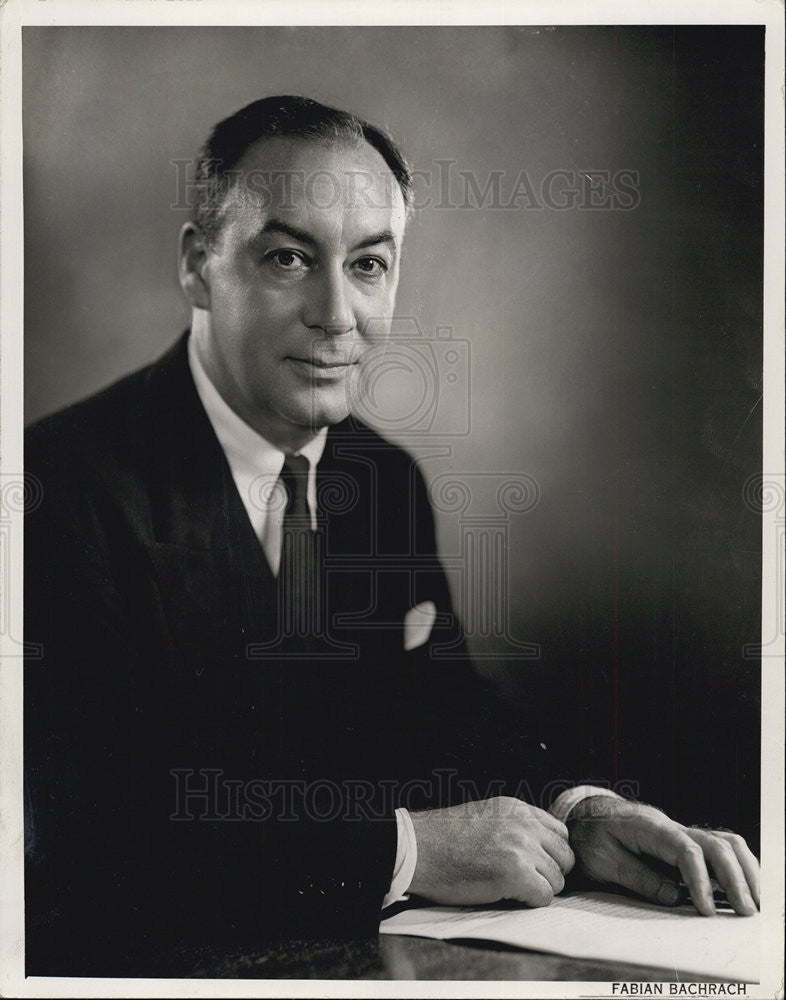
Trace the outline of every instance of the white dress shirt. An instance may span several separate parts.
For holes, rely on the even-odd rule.
[[[188,361],[199,397],[225,454],[238,491],[274,576],[279,574],[283,518],[286,505],[286,493],[280,477],[286,455],[244,422],[225,401],[211,382],[198,357],[192,336],[188,342]],[[323,454],[327,433],[325,427],[297,453],[309,460],[307,499],[313,529],[317,524],[316,467]]]
[[[226,402],[210,380],[197,355],[193,337],[188,339],[188,362],[199,397],[225,455],[238,491],[274,576],[279,574],[283,517],[286,504],[285,490],[279,480],[286,454],[274,446],[243,421]],[[412,819],[405,807],[395,810],[397,829],[397,849],[390,887],[383,901],[383,908],[405,897],[413,878],[417,862],[417,844]],[[307,498],[313,529],[317,524],[316,468],[325,448],[327,428],[323,429],[297,453],[309,460]],[[586,785],[572,788],[560,793],[548,811],[564,822],[573,806],[582,798],[597,794],[615,795],[609,790]]]

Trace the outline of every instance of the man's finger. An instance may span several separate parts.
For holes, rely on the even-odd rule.
[[[509,898],[523,903],[531,907],[543,907],[548,905],[553,901],[554,891],[548,880],[539,872],[533,868],[530,869],[522,869],[518,874],[518,878],[511,883],[509,890],[504,893],[505,898]]]
[[[563,874],[567,875],[571,871],[575,864],[575,857],[571,848],[567,842],[560,837],[553,834],[548,830],[545,835],[541,839],[541,845],[548,855],[556,862]]]
[[[679,844],[676,854],[676,863],[688,888],[692,899],[698,911],[703,915],[711,916],[715,915],[716,911],[710,878],[707,869],[704,854],[701,848],[685,834],[680,833]]]
[[[637,848],[678,868],[689,889],[691,897],[698,911],[703,915],[711,916],[716,913],[711,884],[703,851],[696,839],[691,837],[684,828],[664,817],[658,817],[653,820],[646,820],[644,826],[638,829],[636,838]],[[625,827],[620,824],[620,833],[625,832]]]
[[[537,807],[528,807],[527,812],[528,818],[536,817],[539,822],[552,833],[567,842],[569,833],[566,825],[548,812]]]
[[[736,912],[742,915],[750,915],[756,912],[756,904],[749,890],[747,879],[732,843],[711,831],[695,831],[699,836],[692,838],[699,844],[712,867],[716,880],[724,891],[730,903]],[[693,831],[688,831],[688,836],[692,835]]]
[[[565,880],[561,869],[557,863],[544,851],[535,863],[536,871],[544,877],[549,883],[555,895],[562,891],[565,884]]]
[[[726,831],[714,831],[716,835],[728,841],[731,845],[743,870],[752,897],[757,906],[760,906],[760,866],[758,860],[748,846],[744,838],[736,834]]]
[[[618,844],[614,854],[615,882],[645,898],[662,905],[675,906],[679,899],[679,888],[674,882],[664,878],[656,871],[622,845]]]

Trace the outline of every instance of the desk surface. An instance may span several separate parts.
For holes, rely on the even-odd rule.
[[[206,950],[181,956],[191,969],[177,974],[200,978],[424,980],[593,981],[629,980],[638,981],[711,981],[709,977],[676,975],[674,970],[586,960],[526,951],[480,942],[456,944],[432,939],[385,935],[376,938],[338,941],[334,939],[292,940],[254,951],[217,953]]]

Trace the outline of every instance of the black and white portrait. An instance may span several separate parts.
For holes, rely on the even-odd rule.
[[[782,200],[765,202],[765,75],[778,32],[772,7],[741,4],[738,22],[553,24],[499,23],[318,23],[192,23],[198,4],[172,5],[170,24],[26,21],[22,10],[18,261],[3,321],[4,390],[19,376],[3,462],[4,571],[18,573],[20,613],[5,612],[3,642],[19,679],[17,830],[25,976],[261,980],[274,995],[296,980],[346,980],[347,995],[373,980],[453,980],[510,981],[511,995],[534,996],[544,979],[615,992],[624,983],[717,983],[752,997],[772,979],[762,892],[779,890],[765,859],[769,756],[761,754],[784,636],[771,595],[783,592],[784,480],[767,435],[777,434],[783,296],[765,299],[765,276],[781,259],[765,250],[765,224],[782,233]]]

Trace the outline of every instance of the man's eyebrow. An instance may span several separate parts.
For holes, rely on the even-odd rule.
[[[306,231],[281,220],[275,219],[269,219],[259,230],[253,238],[254,243],[265,235],[272,233],[282,234],[308,246],[315,247],[318,241]],[[351,252],[371,247],[380,244],[388,244],[395,254],[397,248],[397,242],[392,230],[383,230],[363,238],[351,248]]]
[[[264,224],[254,236],[254,241],[269,233],[279,233],[290,237],[301,243],[311,246],[316,246],[317,240],[307,232],[280,220],[270,219]]]
[[[395,253],[397,247],[397,243],[394,234],[389,230],[385,230],[378,233],[371,235],[362,239],[352,247],[352,251],[368,248],[380,244],[388,244]]]

